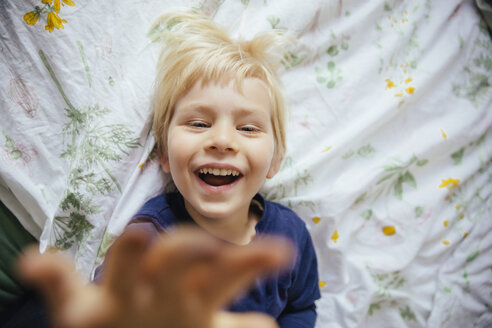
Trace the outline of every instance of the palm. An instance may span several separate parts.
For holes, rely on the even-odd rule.
[[[144,328],[165,327],[181,328],[256,327],[273,327],[275,322],[266,316],[256,314],[236,315],[219,311],[237,294],[248,286],[258,275],[284,267],[290,260],[292,252],[287,243],[276,240],[266,240],[244,247],[225,245],[202,233],[192,230],[183,230],[161,239],[148,247],[146,235],[139,231],[129,231],[122,235],[114,244],[108,257],[103,280],[99,285],[86,285],[74,271],[71,263],[55,254],[40,254],[31,249],[21,260],[21,271],[26,278],[40,288],[47,299],[54,321],[62,327],[75,328],[87,328],[108,327],[129,328],[140,327]]]

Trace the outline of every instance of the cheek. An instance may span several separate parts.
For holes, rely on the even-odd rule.
[[[264,142],[254,147],[251,156],[252,160],[259,171],[260,169],[265,177],[266,176],[273,160],[274,152],[274,142],[272,141],[270,142]]]
[[[193,150],[194,144],[191,139],[186,137],[186,135],[179,133],[170,133],[169,136],[167,146],[168,144],[168,150],[167,152],[169,160],[170,169],[173,170],[182,169],[194,152]]]

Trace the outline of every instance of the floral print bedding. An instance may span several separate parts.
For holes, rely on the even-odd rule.
[[[80,271],[89,278],[133,213],[148,199],[160,192],[169,178],[160,172],[152,135],[150,98],[158,50],[148,29],[158,14],[180,5],[202,11],[243,39],[272,28],[284,29],[299,40],[284,60],[281,74],[289,104],[288,149],[281,171],[262,188],[266,198],[289,206],[305,220],[314,240],[319,261],[321,299],[318,303],[318,327],[490,327],[492,323],[492,47],[491,34],[472,0],[374,0],[368,1],[328,0],[290,1],[266,0],[146,0],[136,1],[52,0],[8,1],[0,2],[0,115],[0,198],[39,241],[41,249],[56,248],[71,255]]]

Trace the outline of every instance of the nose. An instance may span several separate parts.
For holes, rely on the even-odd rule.
[[[226,123],[216,123],[210,129],[210,137],[206,146],[206,149],[209,150],[223,152],[230,152],[235,153],[238,149],[236,138],[236,128]]]

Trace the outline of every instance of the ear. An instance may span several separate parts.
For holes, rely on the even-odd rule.
[[[160,162],[162,170],[166,173],[170,173],[170,166],[167,154],[161,154],[160,157]]]
[[[278,172],[280,169],[283,158],[283,156],[281,155],[274,155],[268,172],[266,177],[269,179],[273,178]]]

